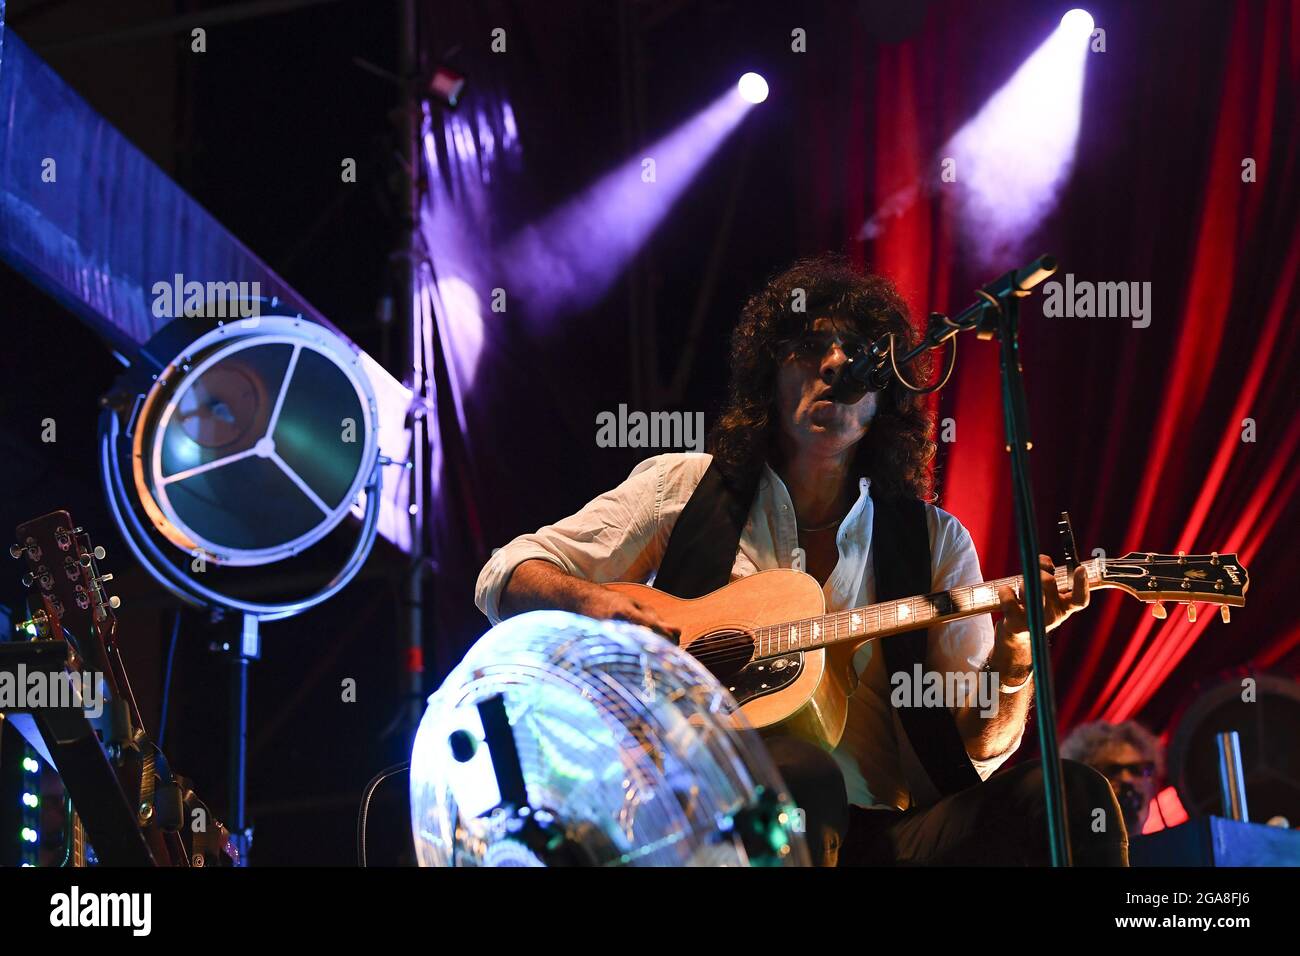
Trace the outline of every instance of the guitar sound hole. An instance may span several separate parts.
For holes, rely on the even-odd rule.
[[[752,636],[744,631],[728,630],[710,633],[692,642],[688,649],[724,686],[752,660],[755,648]]]
[[[803,654],[798,652],[778,657],[754,661],[755,645],[751,634],[741,631],[716,631],[692,642],[687,648],[718,680],[731,694],[738,704],[743,704],[777,692],[797,681],[803,670]]]

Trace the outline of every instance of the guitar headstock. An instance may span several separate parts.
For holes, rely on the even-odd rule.
[[[1194,602],[1220,605],[1225,622],[1228,618],[1228,606],[1244,607],[1249,581],[1248,572],[1240,563],[1236,554],[1165,554],[1146,552],[1131,552],[1118,559],[1107,559],[1101,563],[1101,580],[1103,584],[1121,588],[1144,602],[1153,603],[1152,613],[1157,617],[1165,617],[1162,601],[1187,602],[1189,620],[1195,620]]]
[[[105,597],[103,584],[112,580],[112,575],[101,575],[96,562],[105,556],[103,547],[94,547],[85,531],[76,525],[67,511],[57,511],[20,524],[16,529],[17,543],[9,549],[14,558],[26,558],[28,570],[23,576],[23,584],[32,589],[40,603],[52,637],[62,637],[62,626],[78,636],[112,625],[114,611],[120,604],[118,597]]]

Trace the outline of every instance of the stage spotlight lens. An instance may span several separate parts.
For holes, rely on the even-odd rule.
[[[754,104],[761,103],[766,100],[769,91],[767,81],[760,75],[753,72],[746,72],[740,79],[738,83],[738,90],[741,96],[747,101]]]
[[[1080,8],[1075,8],[1065,13],[1061,20],[1061,25],[1065,30],[1080,36],[1090,36],[1094,28],[1094,19],[1087,11]]]
[[[204,332],[175,358],[148,393],[132,442],[135,487],[141,505],[160,534],[188,554],[200,549],[213,560],[233,566],[262,565],[294,556],[317,542],[346,517],[369,473],[375,451],[374,400],[368,383],[357,370],[355,354],[328,329],[287,316],[259,316],[256,324],[227,323]]]

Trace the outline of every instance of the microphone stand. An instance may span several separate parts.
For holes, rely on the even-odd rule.
[[[864,381],[870,389],[884,388],[892,376],[893,366],[903,366],[925,351],[939,347],[960,332],[973,328],[981,339],[997,338],[1000,343],[1001,388],[1007,449],[1011,457],[1012,489],[1024,585],[1024,597],[1031,644],[1033,674],[1037,684],[1036,708],[1044,781],[1045,806],[1052,866],[1070,866],[1072,862],[1068,831],[1065,824],[1066,806],[1057,735],[1055,696],[1043,612],[1043,593],[1038,558],[1039,550],[1028,456],[1031,447],[1026,399],[1018,348],[1019,302],[1031,289],[1058,269],[1055,258],[1044,255],[1021,270],[1012,270],[977,292],[979,299],[952,319],[933,312],[923,342],[902,356],[891,356],[892,342],[877,341],[870,350],[873,366]]]

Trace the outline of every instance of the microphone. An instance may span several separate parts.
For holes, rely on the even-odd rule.
[[[915,347],[896,358],[898,366],[905,366],[925,350],[939,348],[961,330],[977,327],[981,338],[985,337],[985,327],[982,323],[990,307],[999,308],[998,302],[1011,297],[1022,297],[1056,271],[1059,265],[1053,256],[1042,255],[1024,267],[1005,274],[981,290],[981,297],[950,319],[939,313],[931,313],[926,333]],[[854,404],[869,392],[885,390],[894,376],[890,359],[890,336],[886,334],[875,341],[864,355],[848,361],[838,369],[832,381],[828,397],[834,402]]]
[[[854,404],[869,392],[883,390],[891,380],[892,372],[885,370],[889,347],[889,338],[887,334],[879,339],[861,356],[850,359],[838,368],[831,383],[828,398],[835,403]]]

